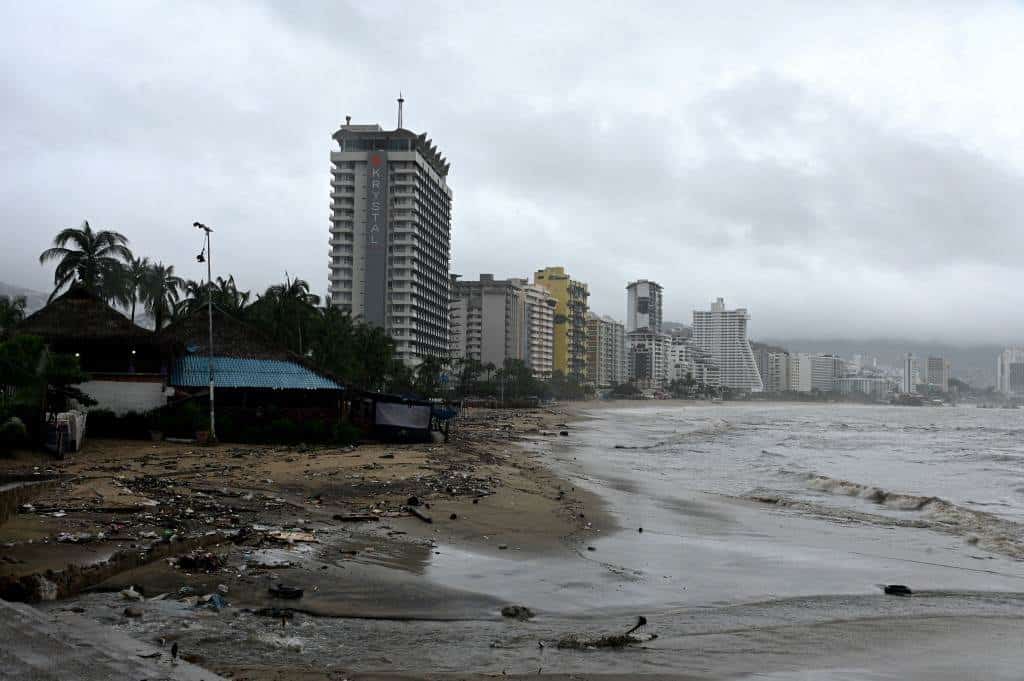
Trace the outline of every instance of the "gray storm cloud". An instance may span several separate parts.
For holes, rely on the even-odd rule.
[[[407,126],[429,133],[454,165],[453,272],[520,276],[557,263],[590,284],[594,310],[622,317],[626,280],[653,277],[666,287],[667,317],[682,320],[717,296],[752,309],[754,335],[893,335],[963,341],[1024,340],[1024,320],[1006,313],[1023,307],[1020,214],[1024,138],[1011,114],[1020,104],[1011,64],[1020,62],[1024,14],[1016,4],[865,6],[824,15],[792,3],[674,8],[639,2],[626,16],[612,3],[534,4],[156,3],[142,5],[9,3],[0,10],[3,175],[0,196],[5,247],[0,254],[0,280],[45,290],[52,274],[35,260],[57,229],[87,220],[128,233],[136,251],[175,264],[185,276],[199,276],[193,219],[216,225],[216,265],[257,291],[290,271],[326,288],[330,135],[347,113],[357,121],[393,124],[396,93],[407,95]]]

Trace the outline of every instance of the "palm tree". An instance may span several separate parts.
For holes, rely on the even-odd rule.
[[[312,325],[318,314],[317,306],[320,301],[319,297],[310,293],[308,282],[298,278],[292,279],[287,275],[284,283],[271,286],[258,299],[251,309],[253,319],[265,328],[273,338],[298,354],[304,354],[303,328]]]
[[[69,228],[62,230],[55,236],[52,247],[42,252],[39,258],[41,264],[54,260],[58,261],[54,275],[55,288],[50,297],[51,301],[66,285],[76,281],[106,301],[122,299],[123,273],[125,265],[132,257],[127,238],[119,232],[104,230],[94,232],[86,220],[79,229]]]
[[[134,323],[136,310],[136,302],[142,302],[141,299],[145,281],[150,269],[150,263],[148,258],[142,258],[132,257],[127,263],[124,269],[125,280],[125,293],[130,302],[130,316],[132,323]]]
[[[24,318],[27,302],[26,297],[22,296],[12,297],[6,296],[0,296],[0,338],[4,337]]]
[[[143,280],[141,299],[144,303],[148,312],[154,317],[155,327],[158,331],[162,328],[164,320],[172,314],[180,297],[180,291],[185,285],[184,279],[174,275],[174,265],[166,266],[162,263],[157,263],[150,266],[148,271]]]

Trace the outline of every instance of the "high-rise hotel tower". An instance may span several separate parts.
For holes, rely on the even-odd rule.
[[[412,365],[425,356],[447,356],[449,341],[449,273],[452,193],[446,182],[450,165],[426,136],[402,128],[400,99],[399,122],[396,130],[386,131],[379,125],[354,125],[349,118],[332,137],[340,146],[332,154],[329,302],[358,318],[381,327],[395,340],[398,358]]]

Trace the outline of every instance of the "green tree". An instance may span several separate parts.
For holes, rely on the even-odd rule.
[[[110,301],[124,300],[125,265],[132,257],[127,238],[119,232],[104,230],[94,232],[86,220],[79,229],[68,228],[61,231],[55,236],[52,247],[43,251],[39,258],[41,264],[51,261],[57,261],[54,276],[54,290],[50,297],[51,301],[66,285],[77,282],[105,300]]]
[[[44,346],[40,337],[21,335],[0,343],[0,411],[4,411],[14,400],[19,390],[30,387],[36,382],[40,366],[40,359]]]
[[[10,334],[13,328],[24,319],[27,303],[25,296],[12,297],[8,296],[0,296],[0,339]]]
[[[154,317],[156,330],[161,329],[165,320],[173,313],[180,298],[180,291],[185,283],[183,279],[175,275],[173,265],[166,266],[162,263],[157,263],[150,266],[142,281],[141,292],[141,299],[144,303],[148,312]]]
[[[439,396],[441,392],[441,382],[440,378],[444,368],[444,362],[440,357],[426,356],[415,369],[412,388],[414,393],[425,399]]]
[[[317,308],[319,297],[311,293],[307,281],[298,278],[292,279],[286,275],[285,282],[268,288],[249,309],[249,318],[260,325],[270,336],[289,349],[301,355],[305,354],[310,329],[318,321],[319,313]]]
[[[148,258],[140,258],[132,256],[128,261],[123,269],[124,281],[124,293],[130,304],[130,319],[134,324],[136,313],[136,306],[138,302],[144,302],[142,298],[145,288],[145,282],[151,267]]]

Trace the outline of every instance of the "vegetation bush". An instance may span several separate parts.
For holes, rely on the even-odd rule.
[[[24,423],[18,417],[10,417],[0,422],[0,454],[6,454],[18,447],[23,446],[28,443],[28,432]]]
[[[108,409],[97,409],[88,412],[87,423],[87,435],[93,437],[102,437],[128,439],[148,439],[152,421],[148,415],[133,411],[118,417],[114,412]]]

